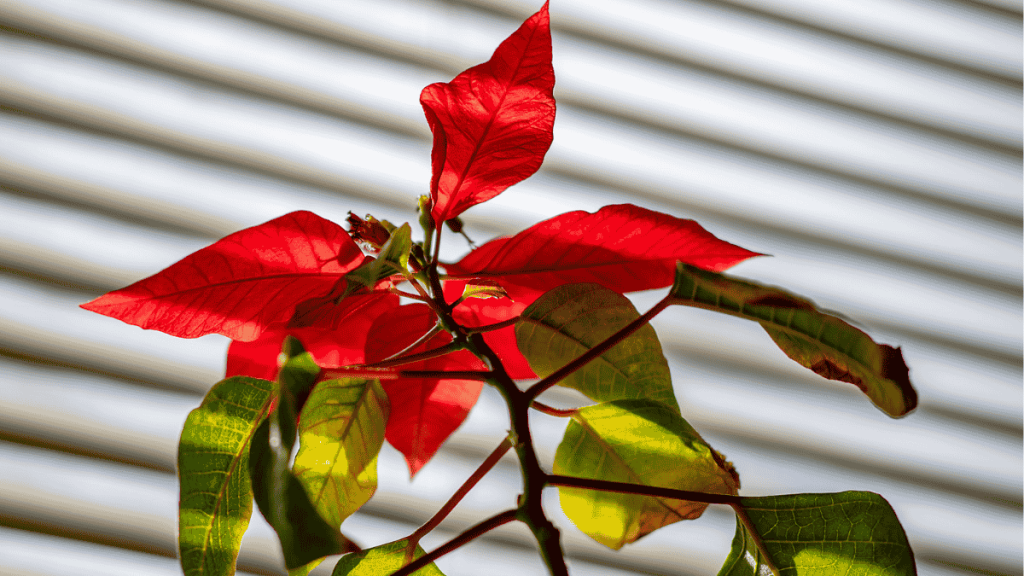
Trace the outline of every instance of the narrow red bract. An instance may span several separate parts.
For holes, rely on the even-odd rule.
[[[466,70],[447,83],[436,83],[426,87],[421,94],[420,100],[433,134],[431,197],[433,217],[438,228],[446,220],[456,217],[469,207],[490,199],[536,172],[551,144],[555,111],[554,88],[548,8],[547,3],[498,47],[489,61]]]
[[[445,266],[451,277],[477,277],[497,280],[514,298],[530,297],[566,283],[594,282],[621,293],[666,287],[672,284],[677,260],[713,271],[720,271],[759,254],[718,239],[694,221],[681,219],[628,204],[607,206],[592,214],[582,211],[569,212],[537,224],[510,238],[498,239],[484,244],[457,263]]]
[[[386,440],[405,456],[411,475],[415,475],[433,456],[444,442],[462,423],[476,402],[482,389],[482,382],[452,379],[399,379],[380,382],[388,395],[390,403],[390,414],[385,433]],[[371,329],[367,341],[366,360],[369,364],[382,360],[402,350],[416,341],[436,324],[436,316],[428,306],[420,303],[400,307],[392,312],[380,317]],[[461,351],[438,358],[401,366],[402,370],[484,370],[485,365],[468,351]],[[442,332],[427,343],[416,348],[413,353],[434,349],[451,342],[452,338],[447,332]]]
[[[362,253],[343,228],[310,212],[298,211],[230,235],[188,256],[160,272],[127,287],[104,295],[80,307],[147,329],[153,329],[184,338],[193,338],[217,332],[238,341],[254,341],[267,327],[290,318],[297,303],[329,293],[344,275],[364,261]]]

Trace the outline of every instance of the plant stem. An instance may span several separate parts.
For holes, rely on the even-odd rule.
[[[416,546],[423,537],[437,527],[450,513],[465,496],[497,463],[501,458],[512,446],[510,439],[506,437],[482,463],[434,516],[408,537],[409,544],[406,561],[412,561],[411,555]]]
[[[450,379],[488,381],[491,377],[491,373],[483,371],[460,371],[424,370],[388,371],[390,370],[357,367],[322,370],[320,380],[343,378],[367,378],[385,380],[393,380],[403,378],[417,378]]]
[[[436,549],[414,560],[402,568],[394,572],[391,576],[409,576],[418,570],[428,565],[444,555],[461,547],[474,539],[491,530],[516,519],[518,510],[507,510],[480,523],[470,528]]]
[[[461,342],[491,369],[487,382],[493,385],[503,396],[509,411],[512,443],[519,458],[524,490],[519,499],[519,507],[514,513],[513,517],[522,521],[531,529],[538,543],[540,553],[552,576],[569,576],[560,542],[560,533],[547,517],[544,511],[541,500],[546,474],[540,466],[533,444],[529,425],[530,405],[532,398],[518,388],[505,369],[501,360],[486,342],[481,333],[469,333],[451,317],[451,308],[444,301],[443,291],[437,272],[437,258],[427,270],[436,305],[434,309],[440,309],[439,320],[444,327],[452,332],[456,342]]]
[[[519,316],[503,321],[474,328],[467,328],[466,330],[468,334],[479,333],[483,333],[501,329],[510,326],[512,326],[519,320]]]
[[[557,417],[570,417],[577,413],[579,409],[559,409],[549,406],[538,401],[534,400],[531,404],[531,407],[545,414]]]
[[[666,297],[647,312],[599,344],[532,386],[526,392],[526,396],[532,400],[548,389],[584,366],[588,363],[613,347],[639,329],[650,322],[653,318],[671,304],[670,298]]]
[[[419,346],[425,344],[435,336],[441,332],[442,328],[441,323],[436,323],[433,327],[411,344],[400,351],[390,356],[381,362],[385,362],[402,356],[410,352]],[[373,366],[375,366],[380,363],[374,363]]]
[[[737,518],[745,528],[759,553],[763,562],[770,570],[774,576],[780,576],[780,571],[774,564],[764,542],[756,528],[743,507],[742,503],[731,505],[737,517]]]
[[[445,355],[463,348],[463,346],[454,342],[452,342],[443,346],[430,350],[425,351],[420,353],[403,356],[399,356],[371,364],[362,365],[363,368],[385,368],[403,365],[419,361],[427,360]]]
[[[559,475],[548,475],[546,479],[548,485],[581,488],[604,491],[643,495],[681,500],[685,500],[715,504],[723,504],[735,507],[741,505],[741,497],[732,495],[708,493],[657,487],[627,483],[574,477]]]

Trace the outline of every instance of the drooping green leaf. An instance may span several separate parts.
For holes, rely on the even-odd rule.
[[[851,491],[831,494],[801,494],[741,499],[746,512],[764,543],[773,563],[782,576],[912,576],[916,573],[914,557],[901,524],[887,501],[876,493]],[[746,528],[737,520],[737,529],[730,553],[718,576],[760,576],[765,570],[762,558]]]
[[[382,246],[377,258],[366,263],[346,275],[346,279],[350,281],[350,289],[356,285],[361,285],[372,289],[379,280],[398,274],[405,275],[409,273],[408,268],[409,258],[412,246],[411,233],[411,228],[407,222],[392,232],[387,242]]]
[[[280,371],[277,404],[269,416],[256,430],[253,436],[249,463],[254,497],[261,512],[278,535],[281,544],[286,566],[289,570],[303,567],[327,555],[343,553],[352,549],[351,543],[320,516],[302,485],[290,469],[291,454],[296,440],[296,423],[295,392],[308,393],[319,371],[297,340],[288,337],[284,345],[284,353],[290,356]]]
[[[341,379],[321,382],[311,395],[300,417],[300,448],[294,462],[294,472],[304,486],[319,514],[335,528],[370,499],[377,487],[376,459],[383,442],[389,411],[388,398],[377,380],[355,379]]]
[[[599,344],[640,316],[628,298],[598,284],[565,284],[545,293],[522,313],[515,326],[516,342],[537,376],[546,377]],[[650,399],[679,410],[672,386],[670,371],[655,330],[650,325],[646,325],[564,380],[560,384],[574,389],[599,402],[623,399]]]
[[[759,322],[778,346],[793,360],[826,378],[854,384],[866,394],[877,407],[892,417],[900,417],[912,411],[917,405],[917,395],[909,380],[909,372],[899,348],[877,344],[868,335],[839,318],[818,310],[811,302],[779,289],[731,277],[680,263],[670,295],[672,303],[697,307],[725,313]]]
[[[403,539],[342,557],[333,571],[332,576],[387,576],[408,564],[405,560],[408,541]],[[413,576],[444,576],[435,564],[431,563],[415,572]],[[426,552],[417,544],[412,558],[418,558]]]
[[[236,560],[242,536],[248,525],[252,509],[252,490],[249,473],[249,449],[252,435],[265,416],[271,402],[274,386],[273,382],[247,377],[233,377],[216,384],[208,393],[200,406],[189,414],[183,428],[178,450],[178,467],[180,483],[179,546],[182,568],[185,576],[217,576],[234,574]]]
[[[740,483],[731,466],[702,439],[699,435],[678,413],[659,403],[647,400],[621,400],[580,409],[573,417],[556,452],[553,470],[554,474],[720,494],[736,494]],[[583,532],[612,549],[617,549],[663,526],[682,520],[698,518],[708,506],[704,503],[574,488],[559,487],[560,499],[564,512]]]

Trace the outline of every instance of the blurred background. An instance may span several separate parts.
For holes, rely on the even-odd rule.
[[[629,202],[696,220],[723,239],[771,255],[736,266],[734,274],[786,287],[850,318],[882,342],[901,346],[922,401],[917,411],[898,421],[887,418],[851,386],[820,379],[787,360],[756,324],[697,310],[671,309],[656,320],[685,417],[742,473],[744,495],[871,489],[889,499],[908,532],[922,576],[1022,574],[1022,20],[1020,0],[554,0],[551,7],[558,106],[554,143],[539,174],[465,215],[469,235],[479,243],[566,211]],[[340,222],[349,210],[399,222],[414,219],[415,198],[428,188],[430,137],[417,98],[422,87],[484,60],[541,2],[534,0],[0,0],[0,573],[13,576],[177,574],[175,453],[181,422],[223,372],[226,339],[177,340],[79,310],[76,305],[153,273],[225,234],[301,208]],[[412,482],[398,453],[385,446],[377,496],[343,528],[364,547],[400,538],[425,521],[503,437],[508,422],[497,394],[487,389],[472,417]],[[675,524],[615,554],[590,541],[561,516],[553,489],[547,507],[561,524],[573,575],[710,575],[725,559],[734,530],[731,511],[713,508],[698,521]],[[512,526],[489,535],[439,562],[447,575],[543,575],[528,531]],[[513,505],[520,481],[513,461],[504,461],[424,545],[429,549],[486,516]],[[274,535],[257,514],[239,556],[240,571],[254,574],[283,574]],[[565,422],[539,415],[535,430],[548,463]],[[443,244],[449,261],[468,249],[454,236]],[[637,295],[641,311],[662,295]]]

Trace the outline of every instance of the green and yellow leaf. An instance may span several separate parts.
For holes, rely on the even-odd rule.
[[[297,340],[289,337],[285,341],[283,349],[287,359],[280,371],[277,402],[269,416],[256,430],[253,435],[249,461],[254,498],[261,512],[278,535],[287,568],[300,574],[327,555],[340,554],[355,549],[350,542],[321,516],[301,483],[290,468],[291,457],[296,438],[296,394],[307,395],[314,385],[319,369]]]
[[[597,284],[566,284],[545,293],[524,311],[515,325],[516,342],[536,374],[542,379],[604,341],[640,316],[628,298]],[[596,359],[563,380],[560,384],[577,390],[595,401],[602,402],[624,399],[650,399],[679,410],[672,386],[670,371],[655,330],[649,325],[645,325]]]
[[[707,309],[759,322],[782,351],[793,360],[826,378],[851,383],[863,391],[877,407],[892,417],[900,417],[912,411],[917,405],[917,395],[909,379],[909,372],[899,348],[877,344],[868,335],[839,318],[818,310],[813,303],[777,288],[737,279],[680,263],[670,295],[672,303]]]
[[[321,382],[310,396],[300,418],[300,447],[293,466],[294,472],[304,486],[317,510],[328,523],[336,527],[369,500],[377,487],[376,459],[383,442],[389,408],[387,396],[377,380],[357,379],[341,379]]]
[[[574,415],[555,454],[554,474],[701,492],[736,495],[740,481],[729,464],[722,459],[679,414],[667,406],[648,400],[621,400],[583,408]],[[583,532],[612,549],[617,549],[663,526],[679,521],[699,517],[708,505],[704,503],[583,489],[559,487],[562,510]]]
[[[387,576],[406,565],[406,553],[408,546],[408,541],[404,539],[342,557],[333,571],[332,576]],[[435,564],[431,563],[415,572],[413,576],[444,576]],[[413,559],[418,558],[425,553],[421,547],[417,545],[414,552]]]
[[[249,447],[255,430],[265,418],[276,386],[273,382],[247,377],[233,377],[216,384],[208,393],[200,406],[188,415],[179,443],[178,464],[180,482],[179,547],[182,569],[186,576],[216,576],[233,574],[241,539],[251,518],[253,494],[249,472]]]
[[[803,494],[741,499],[747,514],[759,534],[772,561],[782,576],[812,575],[817,576],[913,576],[916,572],[915,561],[904,531],[891,506],[879,495],[868,492],[844,492],[831,494]],[[730,553],[718,576],[759,576],[766,571],[762,556],[753,543],[752,536],[741,522],[737,521],[737,529]]]

